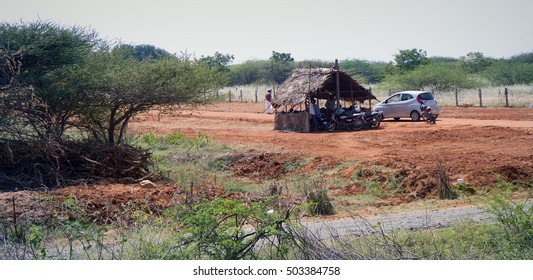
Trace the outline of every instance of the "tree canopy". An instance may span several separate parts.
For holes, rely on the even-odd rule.
[[[427,53],[425,50],[413,48],[414,49],[410,49],[400,50],[398,54],[395,55],[394,60],[394,69],[398,71],[399,73],[403,73],[414,70],[419,66],[428,64],[430,62],[427,57]]]
[[[212,77],[220,71],[186,56],[178,57],[158,48],[148,45],[133,46],[121,44],[113,48],[99,38],[94,31],[78,27],[65,27],[48,22],[0,24],[0,54],[5,62],[0,67],[3,97],[0,101],[2,115],[3,137],[47,139],[62,140],[66,129],[72,126],[89,133],[93,139],[110,144],[120,144],[124,137],[128,123],[134,115],[155,105],[166,105],[188,103],[196,104],[206,102],[210,92],[220,85]]]

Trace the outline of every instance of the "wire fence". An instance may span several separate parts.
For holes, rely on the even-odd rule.
[[[533,108],[533,85],[516,85],[505,87],[492,87],[472,89],[461,89],[454,91],[439,91],[431,90],[434,94],[441,106],[462,106],[466,107],[470,106],[483,107],[528,107]],[[273,88],[269,85],[246,85],[242,86],[226,87],[218,91],[218,95],[219,99],[227,102],[238,102],[259,103],[264,102],[266,91]],[[372,92],[379,100],[383,100],[395,92],[390,90],[376,89],[371,87]],[[373,100],[373,104],[378,103]]]

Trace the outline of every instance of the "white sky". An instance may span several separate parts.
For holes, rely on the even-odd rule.
[[[329,60],[353,58],[388,62],[402,49],[426,49],[428,56],[448,56],[457,58],[473,51],[478,51],[495,58],[505,57],[533,51],[533,0],[401,0],[397,1],[377,0],[261,0],[143,0],[0,0],[0,21],[12,23],[23,21],[47,20],[69,26],[75,25],[93,28],[99,33],[101,38],[135,44],[150,44],[173,53],[186,52],[197,56],[213,54],[217,51],[226,54],[234,54],[236,63],[251,59],[268,59],[273,51],[291,53],[296,60],[313,59]]]

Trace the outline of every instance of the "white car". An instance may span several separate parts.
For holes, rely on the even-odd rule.
[[[440,111],[438,103],[431,92],[425,91],[401,91],[403,92],[398,92],[392,95],[382,102],[378,103],[374,108],[373,111],[382,111],[383,115],[383,118],[393,118],[398,121],[401,118],[409,118],[414,121],[419,121],[422,114],[420,106],[423,104],[429,106],[436,118],[439,114]]]

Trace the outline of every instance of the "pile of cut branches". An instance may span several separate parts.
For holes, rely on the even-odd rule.
[[[150,152],[130,145],[108,145],[95,142],[85,142],[71,141],[63,143],[52,141],[12,141],[2,140],[0,144],[0,191],[60,187],[84,182],[89,183],[99,182],[103,180],[119,181],[139,179],[149,174],[150,160]]]

